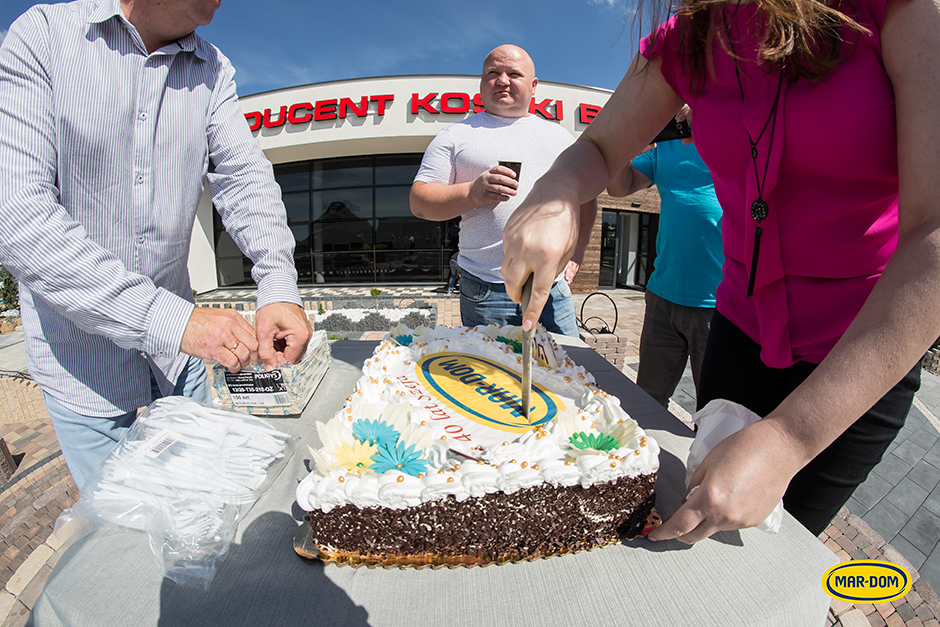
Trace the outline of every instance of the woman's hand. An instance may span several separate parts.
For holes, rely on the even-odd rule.
[[[689,488],[697,488],[687,496],[682,506],[665,522],[647,535],[653,541],[675,539],[690,544],[706,538],[718,531],[739,529],[759,525],[768,517],[781,499],[791,479],[805,463],[801,450],[774,421],[765,419],[747,427],[723,440],[711,451],[693,475]]]
[[[502,272],[508,295],[517,302],[521,302],[521,289],[528,277],[533,274],[533,286],[528,309],[523,314],[522,328],[527,331],[538,321],[542,308],[547,301],[555,278],[565,269],[574,252],[578,238],[581,215],[579,201],[572,186],[559,188],[547,182],[537,190],[533,190],[508,221],[503,231],[503,246],[504,256]]]

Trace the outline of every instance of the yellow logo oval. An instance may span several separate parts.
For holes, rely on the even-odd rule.
[[[822,586],[826,593],[833,598],[849,602],[881,603],[905,596],[912,587],[911,577],[903,567],[887,562],[868,560],[860,560],[841,563],[827,570],[822,579]]]
[[[415,367],[421,381],[429,390],[433,390],[439,400],[455,411],[479,424],[498,430],[521,433],[553,419],[565,406],[558,397],[539,384],[532,382],[530,421],[526,420],[521,411],[521,376],[515,371],[500,364],[474,355],[458,353],[439,353],[421,359]]]

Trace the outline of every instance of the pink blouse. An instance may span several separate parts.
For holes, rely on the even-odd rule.
[[[658,53],[663,58],[662,73],[669,84],[691,107],[697,148],[711,171],[723,213],[722,227],[725,258],[722,282],[717,291],[717,309],[762,346],[761,358],[769,367],[784,368],[798,361],[821,362],[859,312],[897,245],[898,164],[894,92],[881,60],[880,34],[887,0],[858,0],[856,20],[871,31],[871,35],[847,33],[842,53],[848,57],[833,73],[817,83],[804,79],[780,87],[778,113],[761,136],[778,92],[778,74],[766,74],[755,62],[763,21],[756,13],[756,3],[718,7],[728,22],[736,53],[747,61],[737,61],[744,94],[743,102],[733,59],[716,43],[713,70],[700,94],[691,93],[689,71],[678,57],[679,35],[676,16],[661,26],[655,46],[645,37],[639,51],[647,58]],[[746,295],[757,223],[749,212],[760,188],[770,212],[760,224],[763,231],[753,296]],[[755,173],[747,131],[759,147]]]

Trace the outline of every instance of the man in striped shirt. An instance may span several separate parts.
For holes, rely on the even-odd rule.
[[[183,394],[209,401],[204,359],[216,360],[234,372],[259,359],[268,366],[302,358],[311,330],[300,304],[292,255],[294,242],[272,169],[249,130],[238,104],[230,61],[193,31],[212,20],[219,0],[77,0],[70,3],[34,6],[14,22],[0,47],[0,262],[18,277],[29,371],[42,388],[66,461],[79,487],[136,418],[137,409],[164,395]],[[231,237],[254,263],[252,274],[258,285],[257,332],[236,312],[194,306],[187,268],[191,231],[205,183]]]

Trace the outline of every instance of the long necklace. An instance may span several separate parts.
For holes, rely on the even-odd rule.
[[[751,150],[751,159],[753,164],[758,196],[752,203],[750,207],[750,215],[757,223],[754,233],[754,244],[747,290],[747,297],[752,297],[756,278],[762,232],[761,222],[769,216],[769,206],[763,198],[763,191],[767,176],[774,137],[780,95],[784,78],[783,70],[778,70],[779,76],[777,89],[773,104],[766,120],[756,139],[752,137],[749,130],[745,127]],[[745,96],[733,40],[728,23],[725,20],[725,28],[734,64],[737,81],[743,105],[745,101]],[[759,156],[758,145],[769,125],[771,129],[767,146],[763,175],[758,175],[758,169],[757,160]],[[735,22],[740,3],[737,2],[731,21]]]

